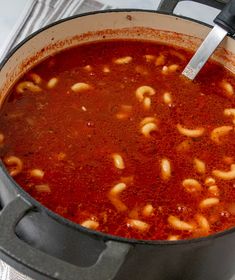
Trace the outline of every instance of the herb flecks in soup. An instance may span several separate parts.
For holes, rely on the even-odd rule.
[[[179,75],[192,54],[186,51],[169,46],[137,41],[115,41],[86,44],[66,51],[49,58],[34,68],[17,82],[2,109],[0,123],[0,148],[1,157],[12,176],[25,190],[44,205],[59,214],[87,228],[129,238],[177,240],[205,236],[233,227],[235,223],[235,113],[234,76],[219,65],[209,62],[194,82],[190,81]]]

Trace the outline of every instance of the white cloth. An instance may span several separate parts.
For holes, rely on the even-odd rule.
[[[82,13],[111,8],[111,6],[106,5],[96,0],[29,0],[26,4],[24,10],[18,20],[10,34],[1,47],[0,52],[0,61],[4,58],[7,53],[16,45],[26,37],[42,27],[55,21],[61,19],[74,15]]]

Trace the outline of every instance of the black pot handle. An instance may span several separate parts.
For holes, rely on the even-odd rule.
[[[10,260],[23,266],[28,268],[39,276],[40,274],[49,279],[68,280],[109,280],[114,279],[115,276],[124,262],[125,258],[131,247],[129,244],[115,241],[106,241],[106,247],[99,257],[96,263],[89,267],[80,267],[63,261],[47,254],[31,246],[20,239],[18,237],[15,232],[15,227],[20,220],[28,211],[33,209],[32,205],[19,195],[0,211],[0,253],[4,260]],[[40,275],[37,279],[41,279]]]
[[[185,0],[161,0],[161,1],[158,7],[158,11],[170,14],[173,14],[173,12],[175,8],[179,2],[183,1]],[[204,4],[208,6],[222,10],[225,4],[223,1],[207,0],[190,0],[190,1],[199,3]]]
[[[235,0],[231,0],[219,14],[215,19],[214,22],[220,26],[227,31],[230,35],[234,35],[235,31]]]

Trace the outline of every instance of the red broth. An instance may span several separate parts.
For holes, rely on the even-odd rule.
[[[36,199],[51,210],[74,222],[98,231],[129,238],[156,240],[170,240],[185,239],[206,236],[235,226],[235,135],[234,131],[235,113],[234,75],[212,61],[208,63],[193,83],[179,75],[192,54],[188,51],[170,46],[148,42],[134,41],[106,41],[78,46],[55,55],[42,62],[21,78],[13,88],[1,111],[0,125],[1,157],[17,183]]]

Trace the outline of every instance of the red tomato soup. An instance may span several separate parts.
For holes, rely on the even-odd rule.
[[[193,53],[171,46],[139,41],[107,41],[81,45],[54,55],[33,68],[16,83],[1,110],[0,127],[1,157],[9,171],[19,185],[32,196],[51,210],[68,219],[85,227],[106,233],[129,238],[153,240],[173,240],[194,238],[209,235],[235,226],[235,96],[234,89],[235,83],[233,74],[214,62],[208,62],[195,81],[189,81],[180,74]]]

